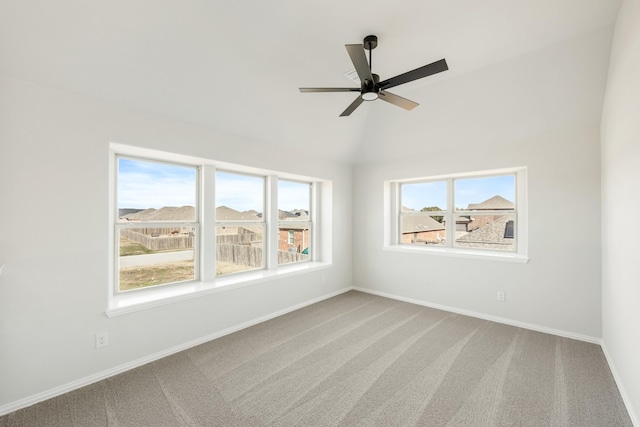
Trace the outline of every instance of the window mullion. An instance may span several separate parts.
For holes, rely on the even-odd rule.
[[[402,210],[401,189],[401,184],[397,183],[393,183],[390,187],[390,196],[392,201],[391,206],[394,206],[394,211],[391,216],[392,220],[390,226],[390,228],[392,239],[390,243],[393,245],[399,244],[402,240],[400,235],[401,231],[401,223],[400,214]]]
[[[202,184],[200,193],[201,225],[201,253],[200,262],[201,280],[206,281],[214,280],[216,275],[216,236],[215,191],[215,178],[216,168],[212,165],[204,165],[202,168]]]
[[[279,236],[278,221],[278,176],[272,175],[267,177],[266,182],[266,191],[265,198],[266,202],[265,213],[266,211],[265,220],[266,221],[265,228],[265,242],[264,246],[266,253],[265,262],[265,268],[270,271],[278,268],[278,240]]]
[[[447,219],[445,225],[445,236],[446,234],[445,245],[447,247],[453,247],[453,243],[455,240],[455,224],[454,187],[454,182],[453,178],[447,178],[447,209],[445,218]]]
[[[319,189],[316,183],[312,183],[309,190],[310,194],[309,218],[311,223],[319,224],[318,217],[319,219],[319,212],[317,208],[318,204],[317,200],[319,196]],[[311,226],[310,229],[311,245],[309,246],[310,250],[310,261],[317,261],[320,259],[319,232],[317,226]]]

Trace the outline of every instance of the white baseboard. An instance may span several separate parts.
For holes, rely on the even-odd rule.
[[[513,320],[438,304],[359,287],[347,287],[339,290],[269,314],[217,332],[199,338],[135,360],[54,388],[5,405],[0,406],[0,416],[32,405],[91,384],[176,353],[249,327],[341,294],[353,290],[433,308],[519,327],[601,345],[602,339]],[[613,365],[604,346],[602,347],[622,396],[634,424],[640,427],[624,392]]]
[[[606,341],[603,340],[601,345],[602,349],[615,381],[621,396],[633,425],[637,427],[640,427],[640,419],[634,409],[632,402],[627,393],[621,378],[614,362],[606,344]]]
[[[354,290],[414,304],[478,318],[536,331],[578,340],[601,345],[601,339],[599,338],[546,327],[496,316],[489,315],[482,313],[470,311],[458,308],[429,302],[412,298],[404,297],[392,294],[354,286]]]
[[[98,373],[76,380],[55,388],[0,406],[0,416],[4,415],[40,402],[91,384],[165,357],[204,343],[238,331],[271,319],[305,307],[352,290],[350,286],[328,294],[321,296],[243,323],[199,338],[132,361]]]

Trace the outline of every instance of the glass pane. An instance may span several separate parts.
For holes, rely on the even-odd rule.
[[[401,244],[435,245],[444,246],[446,237],[445,232],[445,225],[441,217],[428,215],[402,215],[400,219],[401,239]]]
[[[187,227],[176,226],[172,227],[136,228],[121,228],[118,241],[119,247],[119,291],[126,291],[153,286],[195,279],[194,249],[196,245],[196,227]]]
[[[118,217],[120,222],[165,221],[196,221],[197,168],[183,166],[122,158],[118,158],[118,176],[117,191]]]
[[[480,178],[464,179],[456,179],[454,188],[455,190],[455,206],[457,211],[507,210],[515,210],[515,175],[506,175],[504,176],[497,176]]]
[[[468,216],[456,215],[456,235],[455,246],[465,248],[474,248],[491,249],[505,251],[513,251],[516,249],[515,244],[515,224],[516,218],[515,214],[499,215],[477,215],[473,214]]]
[[[264,209],[265,178],[256,176],[247,175],[224,172],[216,172],[215,196],[216,200],[216,217],[217,221],[262,221]]]
[[[216,226],[216,274],[221,275],[263,268],[263,243],[264,225],[256,223],[239,226]]]
[[[446,210],[447,202],[447,186],[446,181],[438,181],[436,182],[413,183],[401,184],[401,212],[415,212],[438,211],[442,211]]]
[[[309,226],[295,223],[288,224],[284,223],[280,223],[279,227],[278,260],[279,264],[284,264],[302,261],[306,261],[310,259],[311,234]]]
[[[310,209],[310,183],[304,183],[278,180],[278,198],[279,220],[284,221],[294,220],[295,221],[308,221]]]

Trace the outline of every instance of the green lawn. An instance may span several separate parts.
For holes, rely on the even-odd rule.
[[[120,291],[130,290],[163,284],[191,280],[194,278],[194,261],[184,261],[168,264],[151,266],[133,267],[122,268],[120,272],[120,278],[119,283]]]
[[[151,254],[156,252],[149,249],[142,245],[138,243],[125,238],[121,237],[120,242],[120,256],[140,255],[147,254]]]

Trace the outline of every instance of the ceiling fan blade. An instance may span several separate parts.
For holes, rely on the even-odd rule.
[[[354,102],[347,107],[347,109],[339,116],[342,117],[349,116],[363,101],[363,100],[359,95],[354,101]]]
[[[383,81],[378,84],[379,89],[386,89],[409,82],[448,70],[448,68],[445,58],[432,63],[402,74]]]
[[[411,110],[419,105],[419,104],[399,96],[392,93],[380,90],[379,93],[379,99],[395,105],[405,109],[406,110]]]
[[[299,88],[299,89],[301,93],[320,92],[359,92],[362,90],[359,88]]]
[[[356,71],[362,83],[366,80],[373,82],[373,77],[366,56],[363,44],[350,44],[345,46]]]

